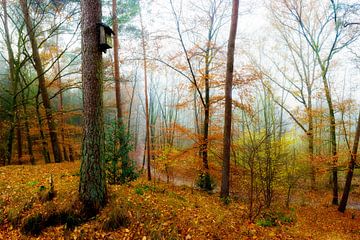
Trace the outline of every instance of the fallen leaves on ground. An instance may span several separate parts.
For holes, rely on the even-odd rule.
[[[209,194],[186,186],[178,187],[161,183],[148,182],[141,178],[127,185],[109,185],[109,201],[106,207],[94,218],[70,230],[63,225],[59,225],[45,228],[39,236],[34,237],[21,234],[19,229],[25,218],[36,213],[50,211],[49,209],[64,209],[76,201],[79,177],[79,162],[71,163],[50,164],[31,166],[9,166],[0,168],[0,219],[2,223],[0,229],[0,239],[139,239],[143,240],[156,239],[298,239],[358,239],[360,235],[360,211],[354,210],[349,210],[344,214],[337,212],[336,208],[326,204],[329,200],[329,196],[325,193],[309,193],[309,199],[317,199],[315,201],[294,205],[296,221],[289,224],[280,224],[274,227],[261,227],[247,220],[247,207],[244,203],[233,201],[227,206],[219,199],[218,194]],[[103,227],[114,209],[122,207],[131,224],[112,231],[105,231]],[[49,187],[49,177],[53,176],[56,194],[55,198],[49,202],[40,202],[38,196],[40,189]]]

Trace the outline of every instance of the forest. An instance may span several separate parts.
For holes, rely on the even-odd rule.
[[[310,239],[360,239],[360,167],[357,157],[360,133],[360,3],[356,0],[65,0],[0,0],[0,239]]]

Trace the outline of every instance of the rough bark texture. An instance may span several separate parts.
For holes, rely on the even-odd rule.
[[[222,176],[221,191],[220,196],[224,198],[225,197],[229,196],[229,190],[230,168],[230,159],[231,137],[231,129],[232,107],[232,86],[234,62],[234,57],[236,34],[237,30],[238,14],[239,0],[233,0],[232,14],[231,23],[230,33],[228,42],[227,61],[226,75],[225,90],[225,101],[224,134],[223,161]]]
[[[346,208],[347,203],[350,191],[353,174],[356,163],[357,153],[359,143],[360,133],[360,111],[359,113],[357,125],[354,141],[349,164],[346,180],[343,193],[340,204],[338,209],[340,212],[344,212]]]
[[[80,199],[85,208],[85,212],[88,216],[95,215],[106,202],[107,192],[103,158],[104,150],[104,137],[103,114],[103,103],[102,54],[99,48],[99,36],[97,23],[101,22],[101,0],[81,0],[82,22],[81,21],[82,36],[82,75],[83,97],[84,119],[84,136],[82,150],[82,158],[80,174],[80,182],[79,191]]]
[[[53,152],[54,160],[56,162],[62,162],[62,156],[60,151],[58,139],[55,122],[53,118],[52,109],[50,101],[47,90],[43,67],[42,65],[38,47],[32,22],[26,0],[21,0],[20,2],[22,11],[24,16],[24,19],[29,37],[32,49],[32,57],[34,61],[35,65],[35,70],[36,70],[42,97],[43,105],[45,109],[47,124],[49,129],[52,148]]]

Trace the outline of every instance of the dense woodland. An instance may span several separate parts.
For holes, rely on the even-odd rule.
[[[354,0],[130,0],[1,0],[0,15],[0,220],[0,239],[40,238],[89,239],[360,239],[360,174],[358,170],[357,155],[360,133],[359,83],[360,69],[360,4]]]

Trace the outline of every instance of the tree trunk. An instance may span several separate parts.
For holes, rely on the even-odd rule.
[[[8,54],[9,72],[10,70],[9,78],[11,82],[11,91],[13,95],[11,103],[11,108],[12,110],[10,116],[11,120],[10,125],[10,127],[7,138],[7,145],[6,143],[7,149],[5,154],[5,158],[8,165],[11,163],[12,156],[13,142],[15,132],[16,118],[16,106],[17,101],[16,96],[18,83],[15,72],[15,67],[14,54],[11,45],[10,33],[9,32],[8,25],[7,4],[6,0],[2,0],[2,3],[4,15],[3,22],[4,26],[5,40],[8,53]]]
[[[45,163],[49,163],[51,162],[50,157],[49,150],[48,152],[48,147],[44,132],[43,128],[42,117],[40,111],[39,97],[40,93],[40,88],[39,91],[35,99],[36,103],[36,113],[39,126],[40,136],[42,148],[42,154],[44,158]]]
[[[23,109],[24,113],[24,120],[26,137],[27,141],[27,145],[28,153],[30,157],[30,162],[33,166],[35,164],[35,160],[33,152],[33,144],[32,139],[30,134],[29,117],[27,109],[25,95],[23,90],[21,93]],[[23,84],[20,82],[22,88],[25,89],[23,88]]]
[[[62,81],[61,71],[60,64],[60,57],[59,55],[57,56],[56,69],[58,78],[59,92],[59,100],[58,109],[60,113],[60,127],[61,143],[63,155],[63,159],[66,161],[69,161],[69,157],[66,149],[65,138],[65,132],[64,127],[65,123],[64,120],[63,101]],[[59,43],[58,45],[59,38],[59,34],[57,34],[56,37],[56,44],[58,50],[59,48]]]
[[[22,164],[22,137],[21,128],[20,115],[18,111],[16,113],[16,132],[17,146],[18,164]]]
[[[308,108],[305,110],[307,110],[308,128],[307,136],[308,138],[308,146],[309,160],[311,169],[310,171],[311,185],[311,189],[315,189],[316,185],[316,173],[314,163],[314,132],[313,115],[311,93],[311,89],[308,89]]]
[[[234,58],[235,45],[238,19],[239,0],[233,0],[232,12],[230,33],[228,42],[227,63],[226,73],[225,92],[225,105],[224,128],[224,136],[223,157],[222,180],[221,186],[221,190],[220,197],[224,198],[229,196],[229,190],[230,168],[230,160],[231,138],[231,131],[232,109],[232,82],[233,78]]]
[[[322,78],[327,102],[329,110],[330,133],[331,152],[332,156],[332,175],[333,191],[333,195],[332,204],[334,205],[338,205],[338,173],[337,168],[338,158],[337,151],[336,132],[336,128],[335,115],[329,86],[328,85],[327,79],[325,75],[325,72],[322,68]]]
[[[341,212],[344,212],[346,208],[347,203],[350,191],[351,184],[353,175],[353,172],[355,167],[359,142],[360,134],[360,111],[359,113],[356,131],[350,158],[346,180],[343,193],[338,210]]]
[[[119,64],[119,48],[118,27],[117,4],[117,0],[112,0],[112,19],[114,35],[113,38],[114,42],[113,46],[114,56],[114,73],[115,89],[116,103],[117,113],[117,117],[121,122],[122,124],[122,114],[121,93],[120,83]]]
[[[145,107],[146,127],[146,140],[147,160],[147,177],[149,182],[151,179],[151,163],[150,165],[151,157],[151,143],[150,128],[149,109],[148,92],[147,71],[147,65],[145,40],[144,29],[142,18],[141,10],[140,10],[141,30],[142,43],[144,72],[144,82],[145,102]]]
[[[81,23],[82,35],[82,76],[84,120],[84,136],[82,150],[82,160],[81,164],[79,192],[80,199],[84,206],[85,213],[89,216],[97,214],[101,207],[105,205],[107,197],[107,192],[104,165],[104,134],[103,111],[103,76],[102,53],[99,47],[99,26],[96,24],[101,22],[101,0],[82,0],[81,5],[82,19]]]
[[[53,153],[54,161],[58,163],[62,161],[62,158],[59,146],[58,139],[55,122],[53,118],[51,103],[48,95],[44,73],[43,67],[41,61],[38,46],[36,39],[35,32],[30,16],[29,11],[26,0],[21,0],[20,3],[24,18],[32,49],[33,53],[32,52],[32,57],[34,61],[40,88],[41,92],[42,100],[45,110],[48,127],[50,132],[50,136]]]

